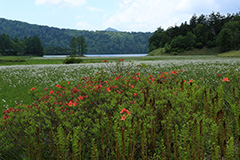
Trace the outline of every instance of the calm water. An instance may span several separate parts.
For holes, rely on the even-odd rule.
[[[90,57],[134,57],[145,56],[149,54],[105,54],[91,55],[86,54],[86,55],[83,56]],[[67,57],[67,55],[44,55],[43,57],[49,58],[50,57]]]

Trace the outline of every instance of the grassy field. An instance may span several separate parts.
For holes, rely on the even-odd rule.
[[[84,62],[91,61],[95,63],[68,64],[54,64],[16,65],[0,66],[0,112],[4,114],[0,118],[0,159],[60,159],[64,156],[64,159],[239,159],[240,155],[240,123],[239,97],[240,93],[240,58],[209,56],[162,56],[160,57],[131,57],[111,58],[84,58]],[[34,57],[30,59],[38,62],[46,59]],[[51,59],[56,61],[62,59]]]
[[[63,64],[63,62],[65,58],[64,57],[56,58],[50,58],[38,57],[22,56],[18,57],[14,56],[3,56],[5,57],[0,57],[0,66],[19,65],[25,65],[44,64]],[[122,57],[128,61],[151,61],[164,60],[179,59],[177,60],[184,59],[210,59],[208,58],[213,59],[216,57],[212,56],[206,56],[208,55],[202,56],[172,56],[164,55],[166,56],[161,55],[159,56],[154,56],[134,57]],[[81,57],[81,58],[83,61],[83,63],[102,63],[104,59],[105,60],[108,60],[109,62],[114,61],[116,61],[120,58],[118,57]]]
[[[36,64],[34,65],[26,65],[4,66],[0,66],[0,112],[9,107],[13,107],[17,103],[30,103],[32,98],[28,96],[29,89],[33,87],[40,88],[51,87],[62,81],[67,81],[78,82],[80,78],[87,76],[92,75],[98,71],[110,67],[103,63],[104,58],[109,62],[116,61],[120,58],[106,58],[102,57],[90,58],[87,57],[83,58],[85,62],[93,62],[95,63],[72,64],[73,65],[58,64],[63,59],[47,59],[34,57],[34,58],[29,59],[29,64]],[[203,84],[213,84],[220,80],[216,75],[221,74],[224,76],[228,76],[235,72],[240,72],[240,59],[232,58],[224,58],[213,56],[168,56],[150,57],[146,57],[125,57],[125,62],[132,61],[135,65],[143,63],[149,66],[145,72],[158,74],[162,71],[180,70],[184,69],[185,71],[182,78],[187,80],[192,79],[203,80]],[[45,62],[49,62],[51,65],[36,65],[39,64],[49,64]],[[51,64],[51,63],[56,62],[56,64]]]

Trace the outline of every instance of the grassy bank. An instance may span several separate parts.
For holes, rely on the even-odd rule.
[[[151,52],[150,52],[148,56],[153,56],[168,55],[183,55],[181,56],[188,55],[216,55],[220,53],[219,48],[215,47],[216,48],[205,48],[207,47],[200,49],[195,49],[187,51],[185,51],[178,53],[177,52],[171,53],[165,53],[165,49],[163,48],[159,48]]]
[[[221,57],[240,57],[240,50],[236,51],[231,51],[219,54],[218,56]]]

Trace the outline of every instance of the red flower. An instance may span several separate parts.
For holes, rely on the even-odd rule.
[[[82,100],[83,98],[80,94],[78,98],[80,100]]]
[[[119,62],[124,61],[124,59],[120,59],[118,60]]]
[[[140,75],[140,73],[136,73],[136,75]]]
[[[183,72],[186,70],[182,69],[182,73]]]
[[[31,91],[35,90],[35,88],[31,88]]]
[[[102,61],[105,63],[108,61],[106,60]]]
[[[49,93],[50,94],[54,94],[54,91],[51,90]]]
[[[59,88],[63,88],[61,86],[57,84],[56,87]]]
[[[134,101],[130,102],[132,101],[128,101],[131,103],[129,104],[134,104],[136,102]]]
[[[75,102],[74,101],[73,106],[76,106],[78,104]]]
[[[133,93],[133,95],[135,98],[138,94],[139,93]]]
[[[230,81],[227,77],[223,78],[222,82],[223,81],[224,82],[229,82]]]
[[[131,115],[129,111],[130,110],[128,110],[124,108],[123,108],[120,113],[126,113],[127,115]]]
[[[134,86],[132,85],[129,87],[134,88]]]
[[[112,90],[109,88],[107,88],[107,91],[110,92]]]
[[[190,79],[189,82],[192,82],[193,80],[194,79]]]
[[[223,75],[221,74],[217,74],[218,77],[221,77]]]
[[[124,114],[122,117],[121,115],[121,120],[124,121],[125,121],[126,117]]]
[[[68,81],[68,86],[70,83],[70,81]]]
[[[68,104],[68,106],[72,106],[73,104],[73,102],[71,100]]]
[[[170,73],[176,75],[178,71],[173,71]]]

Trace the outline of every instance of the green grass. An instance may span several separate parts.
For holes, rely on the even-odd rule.
[[[7,107],[13,107],[17,101],[17,103],[30,103],[31,99],[28,95],[29,90],[33,87],[40,88],[51,87],[62,81],[78,82],[80,78],[91,75],[102,69],[112,68],[111,63],[107,66],[103,62],[105,59],[109,62],[118,60],[120,58],[107,57],[97,57],[95,58],[83,57],[85,63],[81,64],[73,64],[69,65],[63,64],[56,64],[64,59],[55,59],[33,58],[29,59],[33,65],[29,65],[7,66],[0,66],[0,114]],[[182,78],[187,80],[192,79],[203,79],[203,83],[209,84],[219,81],[219,77],[215,76],[218,74],[225,76],[232,75],[230,73],[239,72],[240,68],[240,58],[225,58],[214,56],[148,56],[146,57],[124,57],[125,61],[134,61],[134,65],[143,63],[149,66],[146,71],[153,74],[159,74],[159,72],[164,71],[180,70],[184,69],[185,71]],[[50,64],[52,63],[55,65],[35,65],[38,64]]]
[[[238,51],[231,51],[219,54],[218,56],[221,57],[240,57],[240,50],[236,50]]]
[[[190,56],[176,56],[163,55],[159,56],[152,56],[132,57],[81,57],[79,58],[83,59],[83,63],[103,63],[104,60],[107,60],[109,62],[114,61],[118,61],[118,59],[123,58],[128,61],[155,61],[162,60],[181,59],[190,59],[197,58],[198,60],[198,57],[202,59],[209,59],[209,57],[213,58],[213,56],[198,56],[194,57]],[[49,58],[39,57],[21,56],[22,57],[14,56],[4,56],[0,57],[0,66],[18,65],[22,65],[47,64],[63,64],[63,62],[65,58],[64,57],[58,58]],[[24,60],[24,62],[19,62],[19,60]],[[12,62],[15,61],[17,62]]]
[[[216,55],[220,53],[219,48],[215,47],[216,48],[205,48],[207,47],[200,49],[193,49],[188,51],[184,51],[179,53],[167,53],[169,54],[165,53],[165,52],[164,48],[160,48],[153,51],[149,53],[149,56],[153,56],[168,55]]]

